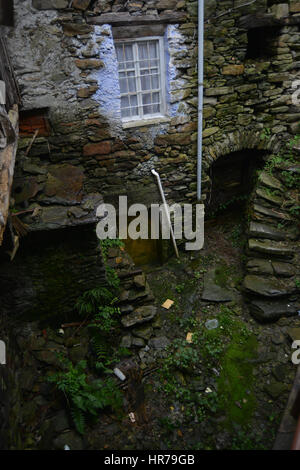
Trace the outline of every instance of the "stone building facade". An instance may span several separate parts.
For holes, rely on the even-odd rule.
[[[15,0],[15,27],[7,29],[8,47],[22,96],[20,115],[20,137],[15,169],[13,199],[14,211],[26,211],[19,218],[35,232],[76,227],[80,225],[94,227],[96,206],[101,202],[117,202],[119,195],[128,195],[130,202],[149,204],[160,200],[155,181],[150,173],[153,166],[160,174],[169,202],[196,202],[198,70],[197,15],[198,2],[187,0],[96,0]],[[249,162],[258,150],[277,153],[283,143],[299,133],[299,106],[297,102],[297,84],[300,79],[300,4],[295,0],[284,4],[274,1],[258,0],[245,3],[241,0],[223,1],[207,0],[205,4],[205,37],[202,201],[210,201],[213,182],[213,164],[239,151]],[[143,77],[136,79],[133,97],[125,96],[121,77],[126,76],[129,84],[130,72],[124,71],[117,50],[130,43],[137,52],[147,45],[145,69],[160,77],[158,88],[163,105],[160,109],[143,102]],[[124,119],[123,99],[135,107],[138,94],[139,114],[136,118]],[[160,48],[160,55],[149,56],[151,47]],[[151,76],[150,94],[156,88]],[[28,292],[31,288],[29,284],[24,288]]]
[[[75,193],[76,218],[86,217],[79,210],[79,199],[91,194],[101,193],[106,201],[125,193],[135,202],[151,203],[158,195],[150,170],[153,166],[160,172],[170,201],[195,201],[196,188],[197,118],[197,2],[170,0],[146,1],[27,0],[15,2],[16,26],[8,34],[9,47],[22,93],[24,122],[23,133],[21,116],[21,134],[15,183],[17,203],[51,212],[51,204],[69,206],[72,198],[63,196],[56,186],[69,184],[67,192]],[[268,147],[277,150],[282,141],[299,131],[299,108],[292,103],[293,85],[299,77],[299,2],[280,4],[258,0],[244,6],[242,1],[206,1],[205,22],[205,57],[203,155],[203,200],[210,189],[209,169],[216,158],[244,149]],[[146,36],[162,38],[164,50],[165,105],[164,116],[146,121],[140,118],[133,122],[122,122],[116,43],[121,38],[142,39]],[[39,132],[27,156],[25,152],[34,131],[34,122],[28,129],[29,112],[47,121],[47,128]],[[260,138],[264,127],[271,134],[267,144]],[[74,189],[70,185],[70,181],[76,181]],[[36,218],[33,225],[40,225]],[[49,218],[45,216],[46,226]]]

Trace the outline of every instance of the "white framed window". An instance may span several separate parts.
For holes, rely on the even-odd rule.
[[[146,38],[124,40],[115,42],[118,64],[118,68],[121,99],[121,116],[123,122],[137,121],[162,117],[166,115],[165,65],[164,54],[164,45],[162,37],[144,37]]]

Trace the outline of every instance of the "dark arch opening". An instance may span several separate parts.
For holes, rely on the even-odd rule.
[[[276,54],[276,46],[277,46],[280,29],[280,27],[276,26],[269,27],[260,27],[251,29],[247,32],[248,40],[246,59],[250,59],[269,58]]]
[[[213,163],[210,169],[211,187],[206,206],[206,214],[209,218],[219,213],[228,210],[242,210],[248,197],[254,186],[257,170],[263,169],[264,163],[265,151],[251,150],[244,150],[233,152],[221,157]]]

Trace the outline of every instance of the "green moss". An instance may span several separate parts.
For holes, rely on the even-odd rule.
[[[256,356],[257,346],[257,342],[256,337],[252,334],[244,341],[241,340],[240,333],[235,324],[235,330],[232,336],[231,342],[221,362],[222,371],[218,381],[218,393],[220,400],[220,408],[225,411],[227,418],[227,422],[230,426],[234,423],[245,424],[250,421],[256,405],[256,400],[253,391],[253,363],[250,361]]]
[[[228,266],[226,264],[222,264],[217,267],[215,271],[215,281],[218,286],[222,287],[226,287],[228,279],[230,274]]]

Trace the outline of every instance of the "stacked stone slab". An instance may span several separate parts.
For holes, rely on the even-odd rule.
[[[119,305],[121,312],[121,323],[124,330],[124,334],[121,342],[122,346],[129,348],[134,347],[140,348],[145,347],[147,342],[155,335],[155,322],[153,322],[157,314],[157,308],[154,303],[154,299],[145,275],[141,269],[137,269],[132,260],[125,250],[118,248],[110,248],[108,251],[108,265],[115,270],[120,280],[120,287]]]
[[[283,168],[276,168],[276,177],[266,171],[261,172],[254,192],[250,212],[250,218],[248,230],[246,274],[244,281],[245,294],[250,302],[250,310],[254,317],[261,321],[273,321],[283,316],[296,315],[300,309],[299,296],[299,287],[297,287],[297,274],[299,277],[299,222],[292,216],[290,210],[294,203],[295,192],[289,191],[281,181]],[[296,170],[290,168],[291,172]]]

